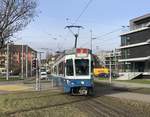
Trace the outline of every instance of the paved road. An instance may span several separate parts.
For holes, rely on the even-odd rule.
[[[137,91],[135,90],[140,90],[140,89],[144,87],[144,88],[147,87],[145,88],[149,88],[149,89],[146,89],[150,91],[150,88],[146,86],[148,85],[143,86],[145,85],[143,85],[142,85],[134,83],[135,84],[130,83],[114,82],[110,85],[108,82],[109,81],[102,81],[96,80],[97,84],[96,85],[97,94],[100,94],[100,90],[103,95],[103,92],[105,96],[118,97],[116,98],[124,99],[135,100],[139,101],[146,102],[150,103],[150,94],[149,92],[149,94],[147,94],[135,93],[134,90]],[[99,85],[102,85],[100,89]]]

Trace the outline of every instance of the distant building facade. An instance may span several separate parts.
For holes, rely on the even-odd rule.
[[[107,55],[105,57],[105,67],[110,68],[110,64],[111,65],[111,69],[112,71],[117,73],[120,72],[121,64],[117,61],[121,58],[121,54],[120,50],[116,49],[112,51],[109,51]]]
[[[118,61],[122,63],[122,71],[127,72],[142,72],[145,74],[149,74],[150,72],[150,14],[147,14],[140,17],[135,18],[131,20],[130,21],[130,31],[125,33],[121,34],[121,47],[120,45],[121,53],[121,59]]]
[[[111,68],[113,72],[119,72],[120,70],[121,65],[118,61],[121,57],[121,53],[119,49],[116,49],[112,51],[106,51],[104,50],[97,53],[96,54],[99,59],[99,62],[101,66],[108,68],[110,68],[110,64],[111,66]]]
[[[63,55],[64,55],[64,52],[61,52],[57,51],[56,53],[52,53],[48,55],[47,55],[46,60],[47,70],[50,72],[48,73],[52,73],[53,69],[53,66],[57,59]]]
[[[23,64],[23,69],[25,75],[26,71],[26,64],[27,66],[28,72],[28,76],[31,76],[33,71],[32,66],[32,60],[36,58],[37,56],[37,52],[33,49],[27,45],[19,45],[9,44],[8,49],[9,47],[9,49],[8,53],[7,52],[7,47],[4,48],[0,50],[0,69],[6,69],[7,64],[7,53],[8,55],[8,59],[9,71],[11,73],[14,75],[18,75],[21,74],[22,64]],[[22,52],[22,48],[23,50],[23,55]],[[23,63],[22,62],[22,57],[23,59]]]

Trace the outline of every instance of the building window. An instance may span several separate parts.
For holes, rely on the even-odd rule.
[[[121,39],[121,46],[129,45],[130,43],[129,44],[130,40],[130,37],[126,36],[122,36]]]

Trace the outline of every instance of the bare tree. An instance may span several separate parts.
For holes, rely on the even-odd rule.
[[[0,48],[3,48],[5,44],[16,32],[20,31],[29,24],[34,17],[36,13],[37,1],[38,0],[0,0]]]

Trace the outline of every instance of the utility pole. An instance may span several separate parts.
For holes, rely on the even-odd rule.
[[[9,80],[9,41],[7,44],[7,63],[6,70],[7,68],[6,75],[6,80]]]
[[[41,89],[41,80],[40,82],[41,78],[41,73],[40,75],[41,71],[41,54],[44,52],[37,52],[39,55],[39,62],[37,58],[36,59],[36,82],[35,87],[36,91],[40,91]]]
[[[118,58],[117,60],[118,53],[117,55],[117,50],[115,48],[114,52],[115,60],[115,71],[117,74],[118,70],[118,60],[117,62]]]
[[[26,78],[28,78],[28,45],[26,45]]]
[[[37,92],[39,89],[38,90],[39,84],[38,83],[39,79],[38,74],[38,59],[36,58],[35,57],[36,61],[36,88],[35,86]]]
[[[32,78],[32,50],[31,51],[31,64],[30,62],[31,66],[30,64],[31,68],[31,72],[30,70],[31,73],[30,75],[31,75]]]
[[[112,64],[111,61],[111,54],[110,52],[110,56],[109,67],[109,83],[111,83],[112,75],[111,64]]]
[[[92,30],[90,30],[91,34],[91,52],[92,50]]]
[[[41,90],[41,52],[39,52],[39,90]]]
[[[24,74],[23,70],[24,64],[23,66],[24,63],[24,59],[23,61],[24,57],[24,53],[23,55],[24,51],[24,47],[22,43],[22,53],[21,66],[21,76],[23,80],[23,74]]]
[[[90,30],[91,36],[91,41],[90,45],[91,43],[90,47],[91,45],[90,49],[91,47],[91,51],[92,53],[93,45],[93,40],[98,39],[95,37],[93,37],[93,32],[94,31]]]
[[[74,35],[75,39],[75,43],[74,48],[77,48],[77,40],[79,36],[79,30],[82,28],[83,30],[83,27],[81,26],[69,25],[71,26],[67,26],[64,28],[68,28],[73,35]],[[73,28],[77,28],[78,30],[78,32],[76,33],[75,33],[70,29]]]
[[[41,54],[45,52],[39,52],[39,90],[41,90]]]

